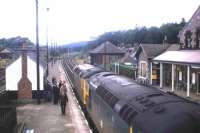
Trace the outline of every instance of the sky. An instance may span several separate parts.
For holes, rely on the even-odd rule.
[[[138,27],[147,26],[145,27],[156,26],[160,26],[165,23],[174,22],[180,22],[183,17],[188,21],[196,10],[200,5],[200,0],[39,0],[39,40],[41,45],[45,45],[47,41],[47,37],[49,43],[65,44],[73,42],[88,40],[96,38],[97,36],[106,32],[111,31],[133,29],[137,26]],[[35,43],[35,34],[36,36],[35,27],[35,15],[35,0],[0,0],[0,38],[6,38],[18,36],[27,37],[33,42]],[[45,10],[49,7],[49,11]]]

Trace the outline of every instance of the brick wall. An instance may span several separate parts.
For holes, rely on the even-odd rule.
[[[32,84],[28,78],[27,75],[27,56],[26,51],[23,51],[22,54],[22,76],[19,82],[18,83],[18,99],[32,99]]]

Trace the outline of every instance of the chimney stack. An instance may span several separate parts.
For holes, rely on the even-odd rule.
[[[21,60],[22,67],[21,71],[22,69],[22,76],[19,82],[18,83],[18,99],[32,99],[32,85],[30,81],[27,76],[27,50],[25,48],[25,44],[23,44]]]
[[[166,48],[167,40],[167,36],[165,34],[163,41],[163,48]]]

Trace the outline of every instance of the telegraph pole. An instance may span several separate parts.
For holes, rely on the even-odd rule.
[[[38,17],[38,0],[36,0],[36,49],[37,61],[36,65],[37,77],[37,103],[40,104],[41,103],[40,100],[40,78],[39,63],[39,32]]]

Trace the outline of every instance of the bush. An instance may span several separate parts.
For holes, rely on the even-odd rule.
[[[135,74],[133,73],[137,70],[132,66],[120,64],[119,67],[119,74],[122,75],[132,78],[134,78]],[[110,67],[112,72],[115,72],[115,64],[111,64]]]

